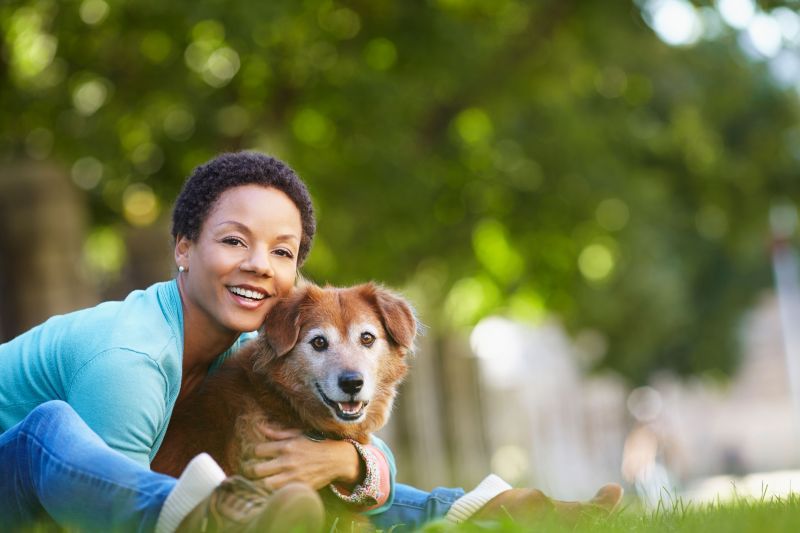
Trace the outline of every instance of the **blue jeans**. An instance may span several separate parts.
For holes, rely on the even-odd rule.
[[[19,423],[0,435],[0,531],[14,531],[34,522],[54,520],[60,525],[82,530],[151,532],[154,528],[163,503],[176,484],[175,478],[153,472],[106,445],[66,402],[55,400],[40,404]],[[396,484],[393,505],[385,512],[369,517],[376,527],[397,532],[412,530],[430,520],[443,517],[454,501],[465,493],[460,489],[438,488],[429,493],[403,484]]]
[[[83,530],[106,531],[153,531],[164,500],[177,482],[174,478],[153,472],[106,445],[83,421],[67,403],[55,400],[39,405],[19,423],[0,435],[0,531],[15,531],[35,521],[49,521],[48,516],[61,525]]]
[[[457,499],[464,495],[463,489],[438,487],[429,493],[404,484],[396,484],[393,504],[384,512],[369,517],[372,523],[376,528],[397,533],[412,531],[429,521],[443,517]]]

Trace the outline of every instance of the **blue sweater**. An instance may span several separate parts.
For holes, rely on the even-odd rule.
[[[154,284],[146,290],[133,291],[123,302],[106,302],[92,308],[54,317],[0,347],[0,434],[25,417],[36,405],[57,399],[68,402],[88,425],[112,448],[148,467],[161,445],[181,384],[183,348],[183,314],[181,300],[176,280]],[[369,514],[380,512],[389,506],[393,497],[396,468],[391,451],[382,441],[373,438],[373,443],[384,453],[389,464],[391,476],[391,495],[387,503]],[[218,357],[211,371],[253,334],[242,334],[231,348]]]
[[[145,290],[133,291],[123,302],[106,302],[92,308],[54,317],[0,347],[0,431],[5,431],[26,416],[29,411],[43,402],[58,399],[68,402],[91,428],[110,446],[146,466],[154,457],[163,439],[181,385],[183,341],[182,304],[175,280],[156,284]],[[243,341],[241,337],[231,349],[220,356],[215,366]]]

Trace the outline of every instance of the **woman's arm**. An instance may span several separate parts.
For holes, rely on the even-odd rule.
[[[89,426],[97,434],[112,448],[128,456],[144,466],[149,466],[151,452],[165,423],[167,394],[166,379],[160,368],[148,355],[129,350],[117,348],[101,352],[84,364],[73,376],[68,386],[65,399]]]
[[[273,429],[265,426],[261,429],[269,441],[258,444],[253,450],[253,457],[244,462],[243,471],[248,477],[260,480],[267,488],[274,490],[294,481],[306,483],[318,490],[332,483],[344,494],[348,494],[365,480],[367,474],[366,463],[351,442],[334,440],[314,441],[309,439],[298,430]],[[395,471],[393,463],[382,448],[374,445],[369,445],[364,447],[374,460],[375,471],[371,474],[378,480],[371,496],[375,502],[366,509],[382,507],[388,502],[393,484]],[[384,443],[375,440],[388,450]]]

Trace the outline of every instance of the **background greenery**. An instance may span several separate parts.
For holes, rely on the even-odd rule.
[[[172,201],[190,169],[223,150],[258,149],[286,159],[308,182],[319,212],[320,231],[305,271],[314,280],[344,283],[372,278],[412,288],[429,324],[443,329],[465,327],[493,312],[533,321],[551,313],[560,316],[574,332],[591,330],[600,346],[594,366],[615,368],[637,383],[661,367],[683,372],[728,371],[736,364],[736,324],[757,293],[770,285],[768,214],[771,206],[798,199],[797,161],[800,156],[797,93],[771,83],[764,63],[748,60],[736,45],[736,33],[726,28],[691,47],[669,47],[645,24],[639,5],[627,2],[477,0],[227,1],[29,0],[3,3],[0,9],[2,35],[0,157],[7,165],[25,159],[57,161],[89,201],[91,228],[84,249],[85,260],[100,283],[119,277],[126,262],[124,239],[130,228],[164,225]],[[796,2],[763,2],[761,7],[795,6]]]

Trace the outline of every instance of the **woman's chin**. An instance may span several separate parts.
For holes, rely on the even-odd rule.
[[[228,307],[226,326],[233,331],[244,332],[256,331],[261,327],[268,311],[274,305],[274,301],[265,301],[255,304],[247,301],[246,305],[242,305],[241,299],[234,297],[234,305]]]
[[[231,322],[231,329],[238,332],[250,332],[258,330],[262,325],[264,320],[264,316],[260,316],[255,318],[251,316],[252,317],[236,317]]]

